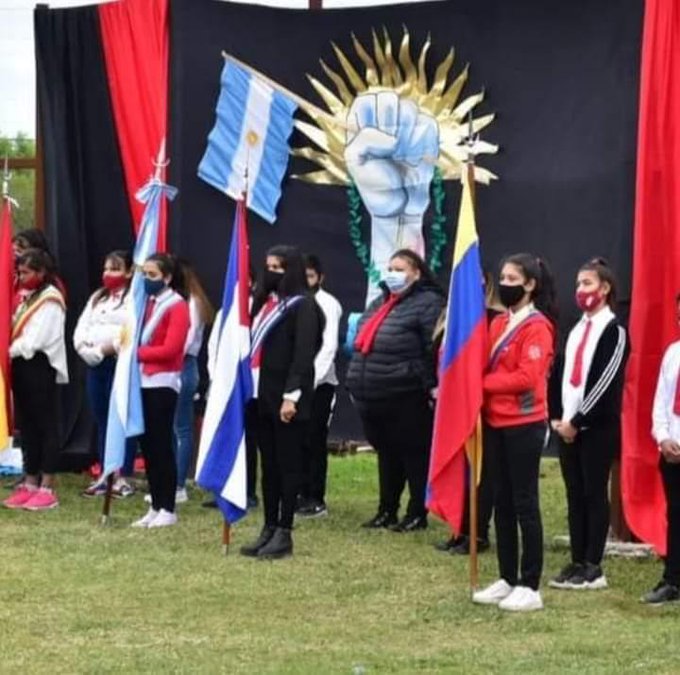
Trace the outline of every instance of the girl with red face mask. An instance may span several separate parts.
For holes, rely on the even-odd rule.
[[[597,590],[608,586],[601,566],[609,525],[608,481],[612,463],[619,452],[621,405],[625,366],[629,348],[626,331],[613,312],[615,301],[615,276],[605,260],[597,258],[583,265],[578,273],[576,287],[576,303],[583,314],[570,333],[566,345],[563,371],[561,375],[561,407],[551,425],[559,436],[560,462],[567,493],[571,554],[571,561],[549,584],[553,588]]]
[[[99,462],[103,467],[109,404],[116,362],[116,349],[127,312],[127,296],[132,275],[132,258],[128,251],[117,250],[110,253],[105,258],[102,276],[102,286],[91,296],[80,317],[73,336],[74,346],[78,354],[88,367],[86,376],[87,394],[96,424]],[[132,475],[136,443],[129,440],[125,460],[120,476],[114,484],[112,494],[121,499],[135,492],[125,478]],[[103,481],[95,481],[83,491],[83,496],[92,497],[104,494],[106,490]]]
[[[43,251],[31,248],[19,257],[17,267],[17,279],[24,296],[13,315],[10,354],[12,362],[12,388],[16,413],[21,434],[25,479],[2,504],[9,508],[22,508],[34,511],[55,508],[59,503],[53,488],[54,475],[57,469],[59,445],[59,434],[57,414],[57,384],[68,383],[68,374],[64,336],[65,304],[63,296],[54,285],[54,266],[51,257]]]

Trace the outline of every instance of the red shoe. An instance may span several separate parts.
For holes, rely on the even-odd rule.
[[[23,508],[27,510],[34,511],[46,510],[54,508],[58,506],[59,502],[56,496],[52,490],[48,488],[41,488],[38,490],[33,492],[32,496],[23,504]]]
[[[31,489],[22,483],[16,487],[10,496],[2,502],[5,507],[12,509],[22,508],[38,491],[36,488]]]

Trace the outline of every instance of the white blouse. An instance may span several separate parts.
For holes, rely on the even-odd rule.
[[[79,355],[89,367],[94,367],[101,363],[105,356],[102,350],[108,346],[116,346],[120,339],[121,330],[126,321],[128,309],[128,294],[124,295],[126,289],[122,289],[111,294],[93,305],[98,292],[90,298],[80,317],[75,330],[73,338],[74,347]]]

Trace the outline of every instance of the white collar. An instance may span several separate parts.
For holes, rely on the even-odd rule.
[[[593,326],[605,327],[615,316],[609,305],[606,305],[591,317],[584,313],[578,323],[584,324],[590,320]]]

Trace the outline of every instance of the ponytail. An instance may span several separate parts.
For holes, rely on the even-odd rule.
[[[542,312],[554,326],[558,324],[558,311],[554,278],[548,264],[544,259],[536,257],[528,253],[519,253],[507,257],[503,260],[502,265],[508,263],[514,265],[522,270],[523,275],[527,281],[535,280],[535,287],[531,294],[531,299],[538,310]]]

